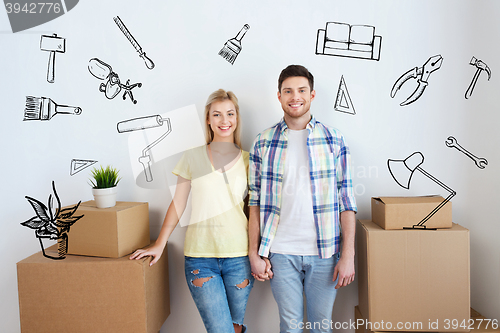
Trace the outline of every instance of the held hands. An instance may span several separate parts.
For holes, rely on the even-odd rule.
[[[162,246],[155,243],[155,244],[151,246],[144,249],[139,249],[134,252],[129,258],[129,259],[134,260],[132,259],[138,260],[145,257],[150,256],[154,259],[150,262],[150,266],[154,265],[160,258],[163,252],[164,248]]]
[[[333,277],[333,281],[337,280],[338,276],[338,281],[334,289],[338,289],[344,287],[348,285],[354,281],[355,274],[354,263],[354,258],[347,256],[341,256],[336,265],[334,271]]]
[[[262,258],[259,256],[251,256],[250,259],[252,276],[257,280],[260,281],[265,281],[270,279],[273,277],[273,273],[271,269],[271,264],[268,258]]]

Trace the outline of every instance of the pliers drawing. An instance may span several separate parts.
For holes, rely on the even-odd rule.
[[[412,78],[418,80],[418,86],[412,94],[404,101],[399,106],[404,106],[412,103],[416,101],[422,95],[426,88],[428,84],[428,79],[431,73],[439,69],[441,66],[443,59],[442,55],[436,55],[429,58],[425,64],[421,67],[416,67],[403,74],[395,83],[391,91],[391,97],[394,98],[396,94],[400,89],[405,82]]]

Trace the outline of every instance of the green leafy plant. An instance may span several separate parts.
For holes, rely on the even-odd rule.
[[[93,179],[90,179],[91,184],[92,188],[99,189],[115,187],[121,179],[118,177],[119,171],[116,169],[108,165],[105,169],[102,165],[100,168],[95,168],[91,171]]]
[[[55,188],[55,183],[52,181],[52,185],[54,196],[50,193],[48,201],[48,207],[38,200],[28,196],[25,197],[31,205],[34,210],[36,215],[30,219],[22,223],[22,225],[35,230],[35,235],[39,240],[42,250],[44,256],[53,259],[64,259],[67,252],[68,237],[67,234],[73,224],[84,216],[74,216],[80,204],[80,202],[72,207],[61,209],[61,202]],[[57,240],[58,244],[58,256],[54,257],[46,254],[42,241],[42,238]],[[56,205],[54,206],[54,197],[56,199]]]

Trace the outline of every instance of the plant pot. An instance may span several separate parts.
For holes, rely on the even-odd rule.
[[[107,208],[112,207],[116,205],[116,200],[117,190],[116,185],[115,187],[100,189],[93,188],[92,191],[95,201],[97,208]]]
[[[43,255],[44,256],[51,259],[58,260],[65,259],[67,252],[68,241],[68,237],[66,233],[63,233],[57,240],[58,250],[57,248],[57,253],[53,253],[52,251],[48,252],[46,251],[46,247],[49,247],[54,244],[52,243],[53,239],[51,239],[48,237],[38,237]],[[46,244],[49,246],[44,245],[44,240],[50,241]]]

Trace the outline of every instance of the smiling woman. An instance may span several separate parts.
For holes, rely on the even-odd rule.
[[[189,193],[192,192],[192,211],[184,242],[185,276],[190,291],[207,331],[215,333],[245,332],[246,328],[243,324],[247,301],[254,282],[251,272],[248,256],[248,221],[244,211],[244,201],[247,191],[247,180],[249,153],[240,149],[240,122],[238,100],[232,92],[219,89],[210,95],[205,105],[206,145],[186,151],[172,172],[179,177],[173,200],[169,207],[159,236],[155,244],[143,250],[139,248],[129,259],[138,259],[148,256],[154,257],[150,264],[156,263],[162,254],[168,239],[176,226],[185,209]]]

